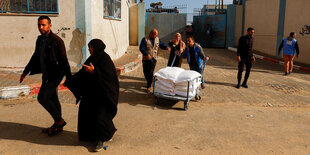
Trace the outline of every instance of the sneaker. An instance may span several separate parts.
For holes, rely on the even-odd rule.
[[[204,83],[201,83],[201,89],[205,89],[205,87]]]
[[[240,88],[240,84],[237,84],[236,87],[238,90]]]
[[[103,148],[103,146],[104,142],[99,140],[97,143],[94,151],[97,152],[101,151]]]
[[[247,88],[248,88],[248,85],[246,84],[242,84],[242,87]]]

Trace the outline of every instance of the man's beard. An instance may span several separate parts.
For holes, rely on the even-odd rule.
[[[45,35],[49,32],[48,31],[43,30],[39,32],[42,34],[40,35]]]

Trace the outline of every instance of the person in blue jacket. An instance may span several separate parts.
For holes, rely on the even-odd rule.
[[[203,66],[203,62],[209,59],[209,57],[207,56],[205,56],[204,52],[201,46],[197,43],[195,41],[193,36],[188,36],[187,39],[187,46],[184,53],[183,52],[183,57],[186,57],[187,59],[188,65],[189,63],[190,70],[193,70],[198,72],[202,74],[204,73],[202,72]],[[205,88],[204,84],[204,80],[202,78],[202,82],[201,87],[203,89]]]
[[[291,73],[293,69],[293,61],[295,53],[295,49],[297,54],[296,56],[298,59],[299,55],[299,47],[296,39],[296,34],[295,32],[291,32],[289,36],[283,40],[282,41],[278,50],[278,54],[279,56],[282,49],[283,47],[283,51],[284,67],[285,75],[287,75]]]

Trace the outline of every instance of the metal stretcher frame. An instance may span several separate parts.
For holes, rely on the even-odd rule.
[[[153,91],[155,99],[155,104],[159,105],[159,98],[162,98],[171,100],[184,101],[184,109],[185,111],[188,110],[188,105],[190,100],[191,100],[195,97],[196,100],[200,100],[202,98],[199,96],[200,90],[200,86],[198,87],[197,88],[195,92],[192,97],[189,97],[189,88],[192,81],[198,80],[202,78],[202,76],[197,77],[191,80],[187,81],[188,82],[187,87],[187,95],[186,97],[177,95],[170,95],[164,94],[157,92],[155,92],[155,84],[157,80],[156,76],[154,76],[153,79]]]

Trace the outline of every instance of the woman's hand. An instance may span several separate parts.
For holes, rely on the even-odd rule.
[[[179,44],[179,40],[174,39],[173,41],[174,45],[178,45]]]
[[[90,66],[83,64],[82,65],[84,69],[88,72],[93,74],[94,72],[94,65],[93,67],[92,63],[90,63]]]
[[[28,75],[23,73],[20,77],[20,83],[22,83],[22,82],[26,76],[26,75]]]
[[[175,54],[179,56],[180,55],[180,51],[176,50],[175,49]]]
[[[181,40],[180,49],[180,53],[184,53],[182,52],[185,51],[186,46],[184,42],[182,41]]]

